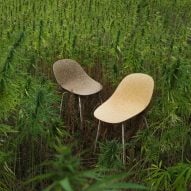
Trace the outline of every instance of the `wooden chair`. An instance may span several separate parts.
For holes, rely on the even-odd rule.
[[[149,104],[152,97],[154,86],[154,81],[152,77],[146,74],[140,73],[134,73],[125,77],[118,86],[113,95],[95,110],[94,115],[99,120],[96,138],[95,143],[95,149],[96,151],[96,146],[99,134],[101,121],[114,124],[117,123],[121,123],[122,125],[122,134],[123,154],[123,162],[125,165],[125,147],[124,128],[125,130],[124,123],[125,121],[137,115],[143,111]]]
[[[53,70],[57,83],[64,89],[74,94],[78,95],[79,105],[80,115],[81,125],[83,120],[82,114],[81,97],[82,96],[86,96],[98,93],[102,90],[102,85],[90,77],[76,61],[69,59],[62,59],[64,60],[59,60],[54,63],[53,66]],[[60,111],[62,111],[63,97],[64,94],[62,94],[61,104],[60,107]]]

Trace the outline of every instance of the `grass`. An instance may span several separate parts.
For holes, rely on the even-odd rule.
[[[128,163],[125,167],[125,171],[134,170],[130,177],[124,180],[144,183],[151,187],[154,183],[156,190],[161,174],[155,175],[159,171],[153,170],[152,165],[159,166],[168,174],[168,169],[174,168],[187,169],[190,152],[191,89],[191,45],[190,41],[191,31],[191,5],[189,0],[131,0],[127,1],[119,0],[114,1],[108,0],[68,0],[64,1],[58,0],[25,1],[21,0],[0,0],[0,169],[0,190],[41,190],[55,183],[56,178],[49,179],[38,182],[32,181],[26,185],[26,181],[53,171],[53,166],[42,165],[48,161],[52,161],[57,153],[54,146],[72,147],[69,156],[76,156],[81,158],[81,163],[75,171],[91,169],[97,169],[99,165],[105,169],[104,153],[109,153],[112,158],[120,158],[118,152],[112,153],[107,150],[108,145],[114,144],[113,148],[121,149],[118,142],[104,142],[105,139],[109,140],[115,138],[120,139],[120,133],[118,127],[110,127],[113,131],[108,130],[107,125],[103,128],[101,140],[103,144],[98,156],[92,153],[96,131],[96,121],[92,115],[93,111],[98,104],[97,96],[90,96],[82,100],[85,108],[84,119],[84,129],[80,131],[76,97],[72,95],[65,95],[65,102],[62,119],[59,118],[59,103],[61,96],[61,92],[54,80],[52,65],[56,60],[63,58],[71,58],[79,61],[91,77],[99,81],[104,85],[102,96],[103,101],[108,98],[122,78],[131,72],[142,72],[153,76],[155,83],[155,89],[153,99],[148,112],[144,113],[148,120],[149,127],[145,129],[140,115],[128,124],[127,135],[132,133],[129,131],[133,128],[139,129],[137,133],[133,133],[133,138],[129,139],[127,145]],[[60,190],[70,190],[75,184],[68,185],[71,181],[63,175],[63,186]],[[91,178],[86,178],[81,185],[93,185]],[[168,188],[174,190],[179,189],[178,184]],[[176,171],[170,170],[172,177],[176,177]],[[184,191],[190,183],[182,181],[180,185],[186,184]],[[189,180],[190,175],[185,173],[187,178],[184,180]],[[110,166],[116,166],[116,160]],[[145,176],[150,177],[144,181]],[[167,187],[169,182],[165,179]]]

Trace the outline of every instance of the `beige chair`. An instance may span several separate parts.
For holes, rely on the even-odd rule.
[[[64,60],[59,60],[54,63],[53,66],[53,70],[56,80],[61,87],[66,90],[70,92],[79,96],[79,106],[81,123],[82,125],[82,119],[83,121],[82,115],[81,98],[80,96],[86,96],[100,92],[102,89],[102,85],[87,75],[87,74],[83,69],[76,61],[69,59],[62,59]],[[61,100],[60,111],[62,111],[63,97],[64,93]]]
[[[125,77],[118,86],[112,96],[95,110],[94,115],[99,120],[96,138],[95,143],[95,150],[99,134],[101,121],[109,123],[122,123],[122,134],[123,154],[123,163],[125,163],[125,150],[124,127],[124,122],[129,119],[137,115],[143,111],[149,104],[152,97],[154,87],[154,83],[153,78],[146,74],[138,73],[134,73]]]

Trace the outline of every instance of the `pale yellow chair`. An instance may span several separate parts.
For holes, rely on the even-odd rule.
[[[94,115],[99,120],[96,138],[95,143],[95,150],[99,134],[101,121],[109,123],[122,123],[122,134],[123,154],[123,163],[125,164],[125,149],[124,126],[124,122],[129,119],[137,115],[143,111],[145,110],[145,109],[149,104],[152,97],[154,86],[154,81],[152,77],[146,74],[140,73],[134,73],[125,77],[118,86],[113,95],[95,110]]]
[[[82,114],[81,97],[79,96],[86,96],[98,93],[102,90],[102,85],[93,79],[89,76],[87,74],[80,65],[76,61],[69,59],[62,59],[64,60],[59,60],[54,63],[53,65],[53,69],[54,75],[58,84],[64,89],[74,94],[78,95],[79,101],[79,106],[81,123],[82,125],[82,119],[83,121]],[[60,111],[62,111],[63,97],[64,93],[61,100]]]

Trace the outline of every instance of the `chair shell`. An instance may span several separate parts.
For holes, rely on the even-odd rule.
[[[66,90],[75,94],[83,96],[88,95],[94,94],[98,92],[102,89],[102,85],[87,75],[87,74],[83,69],[76,61],[69,59],[62,59],[64,60],[59,60],[54,63],[53,66],[53,70],[56,80],[60,86]]]
[[[152,77],[146,74],[140,73],[134,73],[125,77],[118,86],[117,88],[111,97],[95,110],[94,115],[96,118],[102,121],[109,123],[120,123],[129,119],[142,112],[149,104],[152,97],[154,86],[154,81]]]

